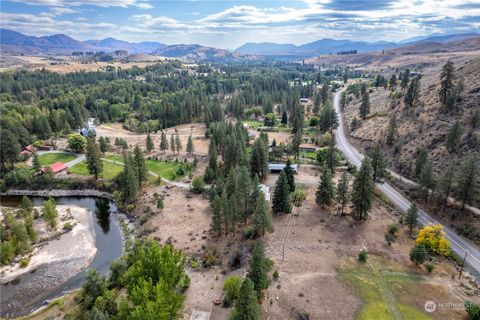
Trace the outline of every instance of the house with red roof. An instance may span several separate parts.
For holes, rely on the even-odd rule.
[[[56,162],[47,167],[42,168],[41,171],[43,173],[52,172],[50,173],[55,174],[63,171],[67,169],[68,168],[64,163],[58,162]]]

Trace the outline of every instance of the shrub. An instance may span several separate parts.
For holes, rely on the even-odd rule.
[[[204,267],[210,267],[216,264],[216,253],[214,249],[208,249],[205,255],[204,261],[203,263]]]
[[[234,275],[226,278],[224,282],[223,291],[225,295],[225,302],[229,305],[239,297],[240,291],[243,281],[243,280],[240,276]]]
[[[192,183],[192,191],[198,194],[202,193],[204,190],[204,183],[202,177],[198,176],[197,176],[193,178]]]
[[[273,280],[278,280],[279,276],[279,275],[278,271],[274,271],[272,276],[273,278]]]
[[[65,231],[69,231],[73,229],[73,225],[69,222],[67,222],[63,224],[63,228]]]
[[[20,260],[20,267],[23,268],[27,267],[30,261],[30,259],[26,257],[22,258]]]
[[[363,249],[359,252],[358,256],[358,260],[362,262],[366,262],[368,258],[368,254],[366,250],[364,249]]]
[[[249,226],[243,229],[243,237],[246,239],[252,239],[254,237],[255,233],[254,228],[250,226]]]
[[[195,270],[199,270],[200,269],[200,265],[197,259],[193,258],[189,260],[189,264],[191,268]]]
[[[417,244],[411,249],[410,254],[410,260],[416,264],[416,265],[423,264],[428,257],[427,250],[426,246],[424,244],[420,243],[421,244]]]
[[[435,266],[435,265],[431,263],[427,263],[424,265],[428,273],[430,273],[434,270]]]
[[[471,320],[480,320],[480,304],[476,304],[472,302],[468,301],[466,301],[464,305],[467,312]]]

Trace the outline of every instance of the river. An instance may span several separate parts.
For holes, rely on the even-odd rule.
[[[117,209],[114,203],[106,199],[90,197],[59,197],[55,199],[58,206],[67,206],[84,208],[93,215],[88,226],[94,238],[96,251],[92,261],[88,264],[87,268],[72,274],[65,270],[74,270],[70,264],[74,264],[75,259],[68,259],[49,261],[38,266],[33,270],[20,276],[14,280],[1,284],[0,291],[0,314],[4,317],[15,317],[29,314],[43,305],[48,301],[58,297],[70,290],[79,288],[84,280],[88,269],[95,269],[102,274],[108,274],[111,263],[122,255],[124,251],[124,241],[117,213]],[[21,197],[17,196],[1,197],[1,205],[7,207],[18,207]],[[34,206],[41,206],[45,198],[39,197],[31,197]],[[65,248],[70,255],[75,253]],[[63,236],[58,240],[52,241],[62,241]]]

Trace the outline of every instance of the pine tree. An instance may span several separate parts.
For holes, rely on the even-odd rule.
[[[139,146],[137,145],[134,150],[134,160],[136,168],[138,172],[137,174],[138,180],[138,186],[142,185],[143,182],[147,181],[147,170],[144,157],[142,152]]]
[[[459,121],[456,121],[454,125],[452,126],[447,135],[446,144],[446,146],[449,152],[453,152],[457,150],[461,142],[461,139],[463,131]]]
[[[212,203],[212,218],[211,229],[214,234],[218,236],[221,236],[222,215],[222,205],[221,198],[217,195],[215,195],[215,196]]]
[[[348,102],[347,97],[346,91],[343,91],[341,95],[340,106],[343,111],[347,105]]]
[[[329,146],[327,150],[326,160],[326,164],[328,168],[332,173],[335,171],[336,161],[336,156],[335,140],[333,136],[332,136],[329,142]]]
[[[281,123],[281,124],[286,125],[288,124],[288,118],[286,110],[284,110],[282,114]]]
[[[412,233],[418,223],[418,208],[416,203],[412,203],[412,204],[410,207],[407,211],[405,217],[405,223],[408,227],[410,233]]]
[[[387,129],[386,144],[390,146],[395,142],[395,139],[397,135],[397,120],[396,113],[392,113],[392,114],[390,117],[388,127]]]
[[[256,292],[255,291],[253,282],[249,278],[245,278],[241,287],[239,296],[235,304],[230,320],[261,320],[261,310],[257,300]]]
[[[175,153],[175,149],[176,151],[175,144],[175,139],[174,134],[172,134],[170,140],[170,146],[172,153],[176,154]]]
[[[438,198],[442,206],[443,211],[444,211],[448,203],[448,199],[450,196],[452,189],[452,185],[454,177],[454,166],[453,164],[449,164],[445,169],[439,179],[438,186]]]
[[[446,104],[449,96],[453,88],[454,72],[454,66],[453,62],[449,60],[446,63],[442,68],[442,71],[440,77],[440,88],[439,93],[440,101],[444,104]]]
[[[291,206],[289,194],[289,186],[286,177],[285,172],[281,171],[276,183],[273,195],[272,204],[272,210],[274,214],[283,213],[291,213]]]
[[[435,186],[435,179],[433,173],[433,165],[431,161],[427,161],[422,168],[422,169],[419,176],[419,186],[418,193],[419,191],[419,196],[423,198],[425,202],[429,202],[428,201],[431,189],[432,191]]]
[[[209,157],[209,162],[204,174],[204,180],[206,183],[210,183],[216,179],[218,171],[217,157],[217,153],[215,141],[212,138],[210,141],[208,153]]]
[[[250,196],[251,186],[252,182],[250,176],[250,172],[246,166],[241,166],[238,170],[236,182],[236,195],[238,216],[246,223],[249,215],[250,215]]]
[[[191,155],[193,153],[194,149],[192,137],[191,133],[190,136],[189,136],[187,141],[186,152]]]
[[[33,209],[33,204],[29,197],[27,196],[23,196],[21,202],[21,206],[24,211],[28,214],[32,214],[31,213]]]
[[[268,150],[263,140],[259,138],[260,139],[256,139],[253,145],[250,159],[251,171],[250,169],[252,175],[256,174],[261,182],[267,177],[268,173]]]
[[[46,221],[51,228],[55,228],[57,224],[56,217],[57,219],[58,213],[56,209],[56,203],[54,199],[50,198],[43,202],[43,207],[42,211],[44,220]]]
[[[127,204],[134,202],[139,188],[138,170],[135,166],[135,162],[133,158],[128,155],[124,155],[124,169],[121,175],[120,181],[123,182],[119,185],[123,188],[122,193],[123,202]]]
[[[296,187],[295,184],[294,171],[291,165],[291,162],[289,158],[287,161],[287,163],[283,170],[285,173],[286,178],[289,186],[289,191],[292,192],[294,191]]]
[[[410,254],[410,260],[416,264],[416,265],[423,264],[428,257],[428,254],[426,246],[422,243],[418,244],[415,244],[413,248],[411,249]]]
[[[370,107],[369,94],[370,93],[366,92],[363,95],[362,100],[362,104],[361,102],[359,113],[363,120],[365,120],[370,111]]]
[[[352,206],[352,212],[354,220],[366,220],[368,216],[368,212],[371,208],[372,204],[374,187],[374,183],[372,177],[372,169],[370,161],[368,158],[364,158],[361,165],[353,184],[352,195],[352,200],[351,198]]]
[[[332,177],[330,172],[326,166],[324,166],[323,169],[319,184],[317,188],[316,195],[316,203],[322,207],[323,209],[325,205],[329,205],[332,203],[334,196],[334,189],[332,181]]]
[[[99,141],[99,148],[101,152],[101,153],[105,154],[104,153],[108,152],[109,148],[109,146],[105,138],[104,137],[100,137],[98,143]]]
[[[397,84],[397,79],[395,74],[393,74],[390,79],[389,82],[390,89],[393,91],[395,88]]]
[[[150,135],[150,133],[147,134],[146,143],[146,149],[149,154],[150,152],[155,149],[153,141]]]
[[[258,241],[254,246],[253,250],[252,257],[250,264],[250,268],[247,277],[253,282],[254,288],[257,293],[258,300],[262,297],[262,291],[268,288],[269,284],[269,279],[267,273],[269,269],[269,262],[265,255],[263,245]]]
[[[407,106],[412,107],[414,106],[419,98],[420,82],[420,77],[418,76],[411,80],[406,94],[404,98],[404,101]]]
[[[165,152],[169,147],[168,141],[165,134],[162,129],[161,135],[160,146],[159,146],[161,151]]]
[[[373,171],[373,181],[377,181],[380,179],[384,177],[387,171],[387,159],[385,154],[381,148],[380,144],[376,143],[374,147],[369,151],[368,155],[370,159]]]
[[[407,68],[403,74],[401,82],[401,86],[402,90],[404,90],[408,87],[410,79],[410,70],[408,69]]]
[[[32,161],[32,165],[33,167],[35,172],[38,172],[42,167],[39,160],[37,153],[34,153]]]
[[[177,132],[175,139],[175,148],[177,152],[177,154],[179,154],[183,147],[182,148],[182,144],[179,136]]]
[[[345,214],[344,213],[344,209],[348,203],[349,199],[348,191],[349,187],[349,179],[348,174],[347,172],[343,172],[339,181],[338,180],[336,195],[336,199],[337,203],[341,206],[341,215]]]
[[[464,209],[466,204],[474,203],[476,199],[478,199],[480,188],[480,166],[478,157],[478,153],[469,153],[464,159],[461,163],[458,175],[456,180],[457,184],[456,190],[456,194],[458,198],[462,204],[462,210]]]
[[[258,236],[263,236],[266,231],[272,232],[273,230],[272,215],[270,211],[267,203],[265,199],[265,196],[261,190],[257,196],[256,205],[254,211],[253,225],[255,234]]]
[[[100,152],[98,146],[99,145],[95,142],[95,138],[93,135],[89,135],[87,139],[87,145],[86,160],[88,169],[90,174],[93,174],[96,180],[103,170],[103,165],[102,161],[100,157]]]
[[[421,149],[416,158],[415,167],[415,175],[417,178],[420,174],[423,167],[427,161],[428,159],[428,155],[427,150],[423,149]]]

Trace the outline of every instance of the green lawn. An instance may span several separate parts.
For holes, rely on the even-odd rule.
[[[65,163],[73,160],[77,157],[74,154],[65,152],[61,152],[59,153],[49,153],[41,154],[37,157],[39,161],[42,166],[47,166],[52,164],[56,162],[60,162]]]
[[[398,270],[390,270],[392,266],[384,259],[375,256],[375,259],[369,259],[376,271],[372,270],[368,263],[355,262],[353,266],[338,271],[339,278],[351,285],[362,299],[364,303],[357,314],[356,318],[362,320],[373,319],[384,320],[395,319],[399,318],[409,320],[422,320],[431,319],[425,312],[409,304],[404,292],[396,289],[408,286],[418,286],[417,295],[421,292],[420,287],[424,278]]]
[[[112,179],[114,178],[123,171],[123,166],[109,162],[105,161],[103,161],[103,171],[101,175],[100,174],[100,178],[108,179]],[[91,175],[88,171],[87,165],[85,161],[83,161],[79,163],[68,169],[68,172],[76,174],[85,176],[89,176]]]
[[[148,170],[157,174],[161,177],[170,180],[174,180],[181,177],[176,174],[177,170],[181,167],[181,163],[152,160],[145,160],[146,165]],[[104,158],[111,160],[123,163],[123,157],[119,155],[109,155]]]

